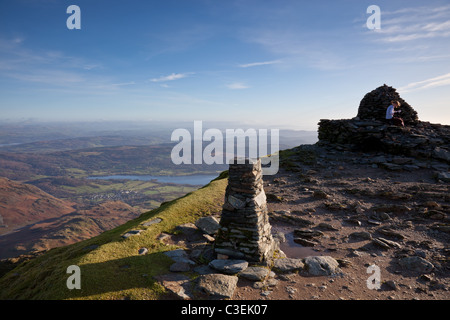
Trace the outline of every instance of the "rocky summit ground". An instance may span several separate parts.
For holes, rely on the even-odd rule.
[[[448,164],[433,160],[423,160],[380,153],[368,153],[354,152],[317,144],[300,146],[283,153],[280,170],[276,175],[263,177],[273,235],[282,242],[280,247],[287,258],[302,265],[285,271],[270,265],[272,273],[265,273],[256,280],[241,273],[231,283],[237,287],[228,296],[234,300],[360,300],[408,300],[412,299],[425,300],[431,299],[446,300],[450,298],[449,231],[450,183],[439,179],[441,172],[448,172]],[[323,275],[316,275],[305,268],[305,258],[313,256],[332,257],[338,271]],[[175,236],[167,236],[164,241],[181,246],[190,257],[194,254],[196,241],[188,230],[190,226],[181,226],[182,232]],[[188,266],[185,270],[203,270],[208,265],[204,260],[205,266]],[[375,289],[375,270],[379,271],[380,287]],[[177,265],[173,265],[173,275],[178,274]],[[219,279],[219,283],[228,283],[226,279]],[[330,267],[321,264],[325,269]]]

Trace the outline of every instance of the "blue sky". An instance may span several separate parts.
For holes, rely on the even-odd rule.
[[[415,1],[324,1],[251,1],[166,0],[162,1],[44,0],[1,0],[0,5],[0,120],[36,119],[45,121],[80,120],[229,121],[237,125],[244,122],[256,128],[272,127],[315,130],[319,120],[349,118],[356,116],[360,101],[366,93],[385,83],[396,88],[402,97],[418,111],[420,120],[450,124],[450,4],[447,0]],[[74,4],[81,8],[81,30],[70,30],[66,27],[67,7]],[[371,4],[381,8],[381,30],[369,30],[365,24],[370,15],[366,11]]]

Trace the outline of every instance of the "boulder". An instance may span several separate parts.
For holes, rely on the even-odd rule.
[[[305,266],[305,270],[309,275],[316,276],[333,276],[342,274],[338,261],[333,258],[329,256],[311,256],[305,258],[304,261]]]
[[[197,278],[197,283],[196,290],[202,293],[207,295],[209,299],[230,299],[233,295],[238,281],[238,277],[229,275],[217,274],[205,274],[207,275],[202,275]]]

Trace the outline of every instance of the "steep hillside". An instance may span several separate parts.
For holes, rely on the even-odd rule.
[[[39,221],[58,217],[75,211],[74,207],[74,203],[58,199],[34,186],[13,181],[6,178],[0,177],[0,235],[11,231],[19,227],[31,224]]]
[[[70,244],[87,239],[91,238],[107,230],[109,230],[139,216],[140,212],[139,210],[119,201],[113,202],[106,202],[89,209],[81,210],[58,217],[42,220],[0,237],[0,259],[15,257],[21,254],[45,250]]]
[[[163,204],[159,208],[148,212],[112,230],[107,231],[96,237],[64,247],[53,249],[36,258],[24,263],[5,275],[0,280],[0,299],[160,299],[167,293],[152,277],[166,271],[172,261],[161,252],[176,248],[156,239],[162,233],[176,233],[175,227],[184,223],[193,222],[200,217],[220,212],[227,182],[223,174],[220,179],[216,179],[206,186],[179,199]],[[82,271],[81,277],[82,285],[81,290],[69,290],[66,285],[66,281],[69,276],[66,272],[69,265],[78,265]],[[135,235],[127,238],[122,237],[126,232],[137,229],[142,230],[139,235]],[[156,218],[162,219],[161,223],[145,226],[143,223]],[[140,255],[139,250],[144,247],[149,251],[144,255]]]

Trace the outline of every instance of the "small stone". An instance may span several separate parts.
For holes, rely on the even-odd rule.
[[[313,197],[320,199],[326,199],[330,196],[328,194],[321,190],[317,190],[313,192]]]
[[[320,228],[324,230],[334,231],[338,231],[339,229],[335,227],[330,224],[326,223],[321,223],[317,226]]]
[[[291,286],[287,286],[285,289],[287,293],[288,292],[289,294],[293,294],[297,292],[297,289]]]
[[[129,231],[123,235],[121,235],[123,236],[121,237],[126,239],[134,235],[138,235],[144,230],[133,230]]]
[[[312,239],[310,238],[320,237],[324,235],[321,231],[308,229],[295,229],[294,231],[294,235],[303,238]]]
[[[312,247],[319,243],[313,241],[298,237],[295,237],[293,240],[293,241],[306,247]]]
[[[157,224],[161,222],[163,220],[160,218],[157,218],[153,219],[143,223],[143,226],[148,226],[146,227],[153,225],[153,224]]]
[[[388,287],[389,288],[392,290],[397,290],[397,283],[396,285],[395,281],[391,280],[387,281],[385,283]]]
[[[148,249],[144,247],[143,247],[141,248],[140,248],[138,252],[140,256],[141,255],[145,255],[148,251]]]
[[[372,239],[372,235],[368,232],[363,231],[361,232],[354,232],[349,235],[350,238],[352,238],[364,240],[370,240]]]
[[[278,284],[278,280],[271,278],[270,278],[265,281],[265,285],[267,285],[269,287],[274,287]]]

